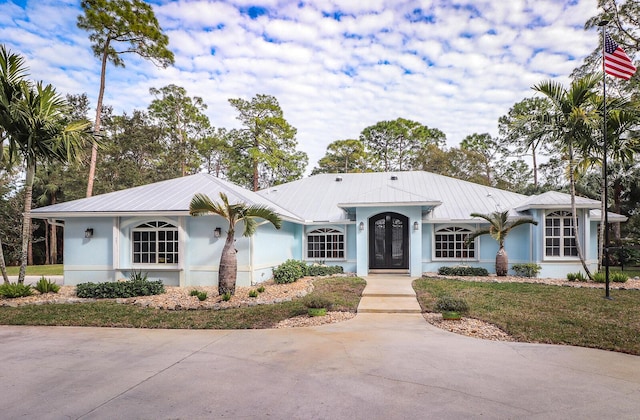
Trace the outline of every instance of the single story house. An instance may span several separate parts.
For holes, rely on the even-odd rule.
[[[272,278],[272,269],[288,259],[342,266],[346,272],[354,272],[361,276],[374,272],[390,271],[418,276],[425,272],[436,272],[440,266],[468,265],[485,268],[493,273],[497,242],[488,235],[478,237],[468,248],[464,243],[465,236],[486,222],[469,214],[509,210],[511,217],[525,217],[537,221],[539,225],[527,224],[515,228],[507,238],[506,247],[510,263],[538,263],[542,268],[541,277],[559,277],[581,270],[571,226],[570,195],[556,192],[527,196],[423,171],[374,173],[320,174],[255,192],[208,174],[198,174],[69,202],[33,209],[32,217],[64,224],[64,284],[110,281],[128,277],[133,270],[145,272],[168,285],[192,286],[217,284],[218,264],[228,224],[218,216],[189,216],[189,204],[194,194],[203,192],[215,201],[223,191],[231,202],[266,205],[283,218],[282,228],[278,231],[269,223],[261,224],[254,236],[246,238],[236,234],[236,247],[238,251],[238,285],[252,285]],[[597,266],[597,234],[600,217],[600,201],[576,197],[579,235],[590,269]],[[625,220],[622,216],[611,214],[610,221]]]

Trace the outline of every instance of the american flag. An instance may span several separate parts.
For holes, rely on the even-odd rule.
[[[604,67],[605,73],[615,77],[621,78],[625,80],[629,80],[636,70],[636,69],[631,60],[624,51],[608,34],[605,34],[604,63]]]

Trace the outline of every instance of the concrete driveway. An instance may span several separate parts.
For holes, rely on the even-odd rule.
[[[575,347],[485,341],[451,334],[428,325],[420,314],[388,314],[364,313],[347,322],[309,328],[273,330],[221,331],[150,330],[61,327],[30,327],[0,326],[0,418],[58,419],[67,418],[98,419],[193,419],[226,418],[316,419],[498,418],[561,419],[640,418],[640,357]]]

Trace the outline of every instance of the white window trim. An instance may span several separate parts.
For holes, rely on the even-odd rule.
[[[444,229],[457,228],[469,230],[470,233],[474,232],[475,228],[471,226],[467,225],[455,224],[448,224],[444,225],[434,225],[433,232],[431,236],[432,244],[432,261],[452,262],[456,262],[463,263],[467,261],[471,261],[475,262],[479,261],[480,250],[478,238],[474,239],[474,257],[463,257],[459,258],[445,257],[436,257],[436,236],[440,230]]]
[[[561,226],[560,247],[562,255],[558,256],[553,256],[547,255],[547,248],[546,241],[547,237],[546,230],[546,223],[548,216],[554,213],[564,212],[569,213],[572,219],[571,209],[567,209],[563,210],[550,210],[544,213],[543,227],[542,250],[543,261],[577,261],[580,259],[578,255],[572,256],[565,256],[563,242],[564,236],[562,232],[565,226]],[[581,218],[579,213],[577,219],[578,221],[576,241],[580,240],[582,245],[584,243],[581,239],[583,229],[580,229],[581,224],[583,227],[585,222]]]
[[[311,226],[305,230],[304,236],[304,240],[303,261],[347,261],[347,244],[348,242],[346,229],[333,226],[319,226]],[[325,234],[335,234],[337,233],[343,235],[343,250],[344,254],[343,257],[334,258],[320,257],[308,257],[308,248],[309,244],[308,239],[309,235],[316,231],[323,229],[329,229],[335,232],[325,232]]]
[[[179,268],[183,257],[181,250],[185,247],[180,234],[180,223],[176,223],[175,221],[159,218],[157,219],[147,219],[136,222],[131,225],[129,242],[130,246],[129,252],[129,256],[132,268],[147,269],[151,270],[158,269],[175,269]],[[153,263],[134,262],[134,232],[149,232],[170,231],[174,231],[178,237],[176,241],[178,246],[178,250],[177,254],[178,262],[168,263],[161,263],[157,262]],[[148,223],[159,223],[157,222],[165,223],[171,226],[170,228],[139,228],[139,226]],[[156,249],[156,254],[159,252],[158,247]],[[156,235],[156,245],[158,240]]]

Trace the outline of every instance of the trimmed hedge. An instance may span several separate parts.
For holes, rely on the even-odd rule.
[[[313,264],[306,267],[306,275],[313,276],[324,276],[338,274],[343,273],[343,266],[330,266]]]
[[[325,276],[343,273],[343,266],[329,266],[317,264],[307,265],[306,262],[290,259],[273,269],[274,282],[278,284],[291,283],[305,276]]]
[[[145,296],[163,294],[165,290],[161,280],[154,281],[144,280],[130,280],[126,281],[95,283],[91,282],[78,284],[76,287],[76,295],[81,298],[126,298],[138,296]]]
[[[537,264],[533,263],[524,263],[520,264],[513,264],[511,269],[515,272],[516,276],[532,278],[537,276],[541,270],[541,266]]]
[[[487,270],[483,268],[479,267],[473,267],[461,266],[449,267],[443,266],[438,269],[438,275],[455,276],[488,276],[489,274]]]

